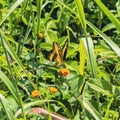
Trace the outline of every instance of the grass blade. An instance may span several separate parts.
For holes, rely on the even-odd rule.
[[[83,107],[97,120],[100,120],[99,114],[96,110],[89,102],[90,101],[86,101],[88,100],[83,97],[83,96],[79,96],[81,97],[77,98],[80,103],[80,105],[81,103]]]
[[[94,51],[93,41],[92,41],[91,37],[87,37],[87,40],[86,38],[82,38],[86,47],[88,55],[89,60],[90,64],[89,62],[90,66],[91,72],[93,78],[97,78],[97,68],[96,57]]]
[[[87,22],[88,26],[92,28],[96,33],[100,35],[111,48],[115,51],[118,56],[120,56],[120,48],[117,46],[119,45],[117,45],[107,36],[96,27],[91,23],[88,21]]]
[[[3,95],[1,93],[0,95],[0,100],[3,107],[9,119],[10,120],[15,120],[15,118],[13,114],[13,113],[9,107],[9,105],[7,101]],[[1,117],[2,117],[2,116],[1,115]]]
[[[15,8],[16,10],[16,7],[20,5],[24,0],[17,0],[9,10],[7,14],[5,16],[0,23],[0,27],[7,18],[14,10]]]
[[[2,81],[3,81],[10,91],[14,97],[17,103],[19,104],[19,100],[17,96],[16,90],[12,83],[5,74],[1,71],[0,72],[0,77]]]
[[[120,32],[120,22],[119,21],[108,9],[100,0],[94,0],[96,3],[106,15],[116,27]]]
[[[78,10],[78,17],[80,21],[82,28],[86,28],[86,21],[84,13],[83,6],[81,0],[75,0],[76,6]]]
[[[37,0],[37,34],[39,34],[40,30],[39,32],[40,26],[40,22],[42,21],[40,21],[42,9],[42,6],[43,0]]]
[[[107,109],[105,113],[105,118],[104,116],[105,120],[108,118],[109,118],[109,113],[112,102],[113,104],[114,98],[115,97],[112,97],[107,107]]]
[[[84,69],[85,63],[87,56],[87,52],[84,44],[84,40],[81,39],[80,42],[80,74],[83,75],[84,75]]]
[[[12,57],[22,69],[26,75],[26,76],[30,82],[32,86],[36,89],[36,87],[34,83],[32,81],[29,75],[25,69],[21,61],[11,46],[7,40],[7,37],[5,36],[4,35],[0,30],[1,34],[2,38],[3,37],[5,47],[9,53]]]

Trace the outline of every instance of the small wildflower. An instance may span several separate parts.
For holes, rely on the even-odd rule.
[[[55,93],[58,92],[58,89],[54,87],[50,87],[49,90],[51,93]]]
[[[69,74],[69,70],[66,68],[62,68],[59,72],[60,75],[63,76],[67,76]]]
[[[33,97],[39,97],[40,94],[38,90],[34,90],[34,92],[33,90],[31,94],[32,96]]]
[[[43,33],[39,33],[38,36],[40,39],[43,38],[44,38],[44,34]]]

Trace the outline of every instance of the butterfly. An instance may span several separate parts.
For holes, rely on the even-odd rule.
[[[61,48],[59,44],[55,42],[53,42],[53,46],[51,52],[49,56],[49,60],[52,61],[56,62],[57,64],[57,66],[63,65],[64,63],[65,58],[66,56],[68,45],[68,40],[66,40],[62,48]]]

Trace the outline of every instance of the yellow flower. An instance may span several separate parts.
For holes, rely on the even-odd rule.
[[[39,33],[38,36],[40,39],[45,37],[43,33]]]
[[[34,90],[34,92],[33,90],[31,94],[32,96],[33,97],[39,97],[40,95],[39,91],[38,90]]]
[[[51,93],[55,93],[58,92],[58,89],[54,87],[50,87],[49,90]]]
[[[70,71],[66,68],[62,68],[59,72],[60,75],[63,76],[67,76],[68,75]]]

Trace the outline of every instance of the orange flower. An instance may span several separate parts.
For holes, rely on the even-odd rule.
[[[43,33],[39,33],[38,36],[40,39],[43,38],[44,38],[44,34]]]
[[[40,94],[38,90],[34,90],[34,92],[33,90],[31,94],[32,96],[33,97],[39,97]]]
[[[67,76],[69,74],[69,70],[66,68],[62,68],[59,72],[60,75],[63,76]]]
[[[50,87],[49,90],[51,93],[55,93],[58,92],[58,89],[54,87]]]

